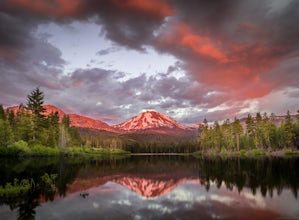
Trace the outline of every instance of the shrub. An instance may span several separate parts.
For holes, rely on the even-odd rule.
[[[265,151],[261,149],[253,149],[252,152],[254,156],[264,156],[265,155]]]
[[[25,141],[21,140],[19,141],[18,141],[13,144],[8,146],[8,153],[11,155],[22,156],[26,155],[30,153],[30,148],[28,147],[28,143]]]
[[[241,156],[246,156],[246,150],[244,149],[242,149],[239,151],[240,155]]]

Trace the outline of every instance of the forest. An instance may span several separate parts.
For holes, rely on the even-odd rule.
[[[163,141],[163,137],[147,135],[149,136],[132,137],[129,135],[117,135],[105,134],[87,129],[82,129],[71,126],[70,118],[66,115],[60,118],[58,112],[53,112],[46,116],[44,106],[44,94],[38,87],[27,96],[26,104],[20,104],[18,111],[6,110],[0,104],[0,154],[5,156],[14,155],[22,156],[23,154],[40,155],[56,155],[62,151],[83,152],[102,152],[122,150],[134,153],[190,153],[194,152],[207,153],[217,153],[244,152],[253,150],[257,150],[270,152],[273,151],[299,148],[299,114],[293,115],[288,111],[286,115],[280,118],[272,114],[270,115],[257,113],[255,117],[248,114],[247,118],[241,119],[235,118],[232,122],[228,119],[221,123],[216,120],[212,126],[205,118],[204,123],[199,126],[197,137],[176,137],[167,136],[167,142]]]
[[[27,96],[27,101],[26,105],[20,104],[17,112],[10,110],[5,111],[2,105],[0,105],[0,155],[8,156],[37,155],[55,155],[61,152],[61,149],[74,151],[77,148],[82,147],[82,142],[78,129],[70,125],[70,121],[69,116],[65,115],[61,118],[59,118],[58,112],[53,112],[47,116],[44,115],[45,109],[43,108],[44,98],[44,94],[38,87]]]
[[[200,148],[202,152],[211,151],[222,152],[229,151],[227,152],[250,150],[258,149],[262,150],[273,151],[284,149],[294,149],[299,147],[299,115],[291,115],[288,110],[287,113],[282,119],[276,116],[272,113],[269,117],[267,113],[262,114],[258,112],[254,118],[250,113],[242,123],[240,119],[236,118],[231,122],[229,119],[225,120],[221,125],[216,120],[212,126],[209,126],[207,121],[205,118],[203,125],[199,127],[200,144]]]

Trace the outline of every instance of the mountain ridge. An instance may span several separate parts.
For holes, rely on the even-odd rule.
[[[116,125],[110,125],[100,120],[94,119],[93,118],[77,114],[67,114],[61,109],[53,105],[42,105],[45,109],[44,115],[47,116],[52,113],[58,112],[60,120],[66,115],[70,117],[71,125],[76,127],[90,129],[100,130],[111,132],[117,134],[134,133],[139,134],[148,133],[159,134],[184,135],[188,133],[189,128],[179,123],[173,119],[171,117],[155,111],[147,111],[139,114],[126,121]],[[19,112],[19,106],[13,106],[6,109],[15,113]]]
[[[187,127],[179,123],[173,119],[171,117],[155,111],[145,111],[133,117],[126,121],[116,125],[113,125],[113,127],[121,129],[127,131],[134,131],[138,130],[155,129],[165,128],[172,129],[186,129]]]

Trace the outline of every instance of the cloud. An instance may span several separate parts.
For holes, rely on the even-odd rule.
[[[299,45],[298,12],[299,2],[294,0],[281,3],[266,0],[261,2],[257,0],[247,1],[216,1],[190,0],[187,5],[184,1],[170,0],[153,1],[141,0],[130,0],[126,1],[116,0],[107,1],[101,0],[75,0],[70,2],[65,0],[5,0],[0,2],[0,63],[1,73],[0,91],[2,95],[1,102],[6,105],[19,103],[28,92],[37,86],[41,86],[49,98],[49,102],[76,112],[99,118],[109,119],[112,123],[128,118],[146,108],[153,108],[168,114],[183,122],[199,121],[206,117],[214,120],[233,116],[255,105],[256,110],[270,109],[266,106],[277,106],[264,101],[266,97],[275,97],[277,93],[290,89],[289,93],[277,96],[294,102],[298,102],[294,88],[298,88],[298,53]],[[76,70],[68,75],[63,74],[65,62],[59,49],[50,44],[45,36],[35,36],[38,26],[52,22],[59,24],[69,23],[77,20],[96,23],[104,36],[116,46],[101,50],[97,53],[99,57],[118,52],[118,48],[124,47],[131,50],[145,52],[148,47],[164,54],[171,54],[180,61],[170,66],[167,71],[150,76],[142,73],[129,78],[130,73],[125,73],[121,70],[94,68]],[[185,73],[180,75],[176,72]],[[182,113],[184,110],[188,115]]]
[[[116,52],[120,50],[119,48],[115,47],[109,47],[111,48],[103,49],[97,52],[97,55],[101,56],[108,55],[108,54]]]

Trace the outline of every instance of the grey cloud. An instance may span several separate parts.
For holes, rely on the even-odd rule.
[[[107,54],[113,53],[119,51],[119,48],[115,47],[112,47],[108,48],[101,50],[97,52],[97,55],[102,56],[109,55]]]
[[[231,109],[207,113],[207,109],[228,102],[232,103],[248,97],[247,91],[255,91],[263,87],[269,86],[262,95],[284,88],[298,86],[298,38],[299,2],[294,0],[282,8],[275,10],[271,7],[271,1],[230,1],[218,0],[206,1],[191,0],[187,3],[183,1],[169,0],[168,2],[174,9],[174,15],[169,18],[135,10],[126,10],[116,6],[114,1],[82,0],[74,12],[69,14],[62,10],[60,14],[52,11],[37,11],[29,6],[11,5],[6,1],[0,2],[0,57],[1,79],[0,84],[1,102],[7,105],[19,103],[24,95],[31,91],[34,87],[39,86],[44,89],[49,102],[71,111],[96,117],[111,116],[118,118],[128,118],[146,108],[154,108],[163,112],[168,111],[174,116],[169,109],[199,107],[203,111],[191,110],[189,118],[183,117],[179,119],[184,122],[190,122],[204,116],[213,119],[228,117],[245,106],[232,104]],[[76,20],[87,20],[91,18],[101,26],[106,37],[119,45],[132,49],[144,51],[145,46],[151,46],[159,52],[172,54],[181,61],[168,68],[167,73],[160,73],[158,77],[148,77],[144,74],[124,81],[126,74],[119,71],[100,69],[78,69],[68,76],[63,76],[62,71],[65,62],[62,58],[59,50],[48,43],[46,38],[34,36],[34,32],[38,25],[49,22],[66,23]],[[193,34],[208,38],[214,43],[220,41],[220,46],[224,53],[234,61],[225,64],[197,55],[185,46],[174,44],[168,44],[162,41],[163,36],[172,26],[178,24],[188,24]],[[180,79],[172,77],[172,73],[181,69],[185,70],[187,76]],[[97,52],[103,56],[117,51],[117,46]],[[229,75],[232,71],[231,66],[239,63],[240,73]],[[158,104],[151,104],[160,100],[165,100]],[[212,91],[221,92],[208,95]],[[240,72],[247,69],[249,73]],[[55,1],[47,1],[53,5]],[[127,106],[132,103],[131,109]],[[222,84],[225,79],[227,84]],[[240,94],[245,95],[236,97]]]

